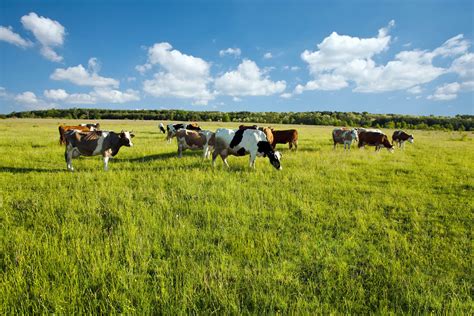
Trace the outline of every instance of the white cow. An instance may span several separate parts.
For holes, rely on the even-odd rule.
[[[350,147],[353,141],[358,141],[358,133],[356,129],[339,128],[335,128],[332,133],[333,140],[334,144],[334,149],[336,149],[336,145],[339,144],[344,144],[344,148],[346,151],[346,146],[350,151]]]
[[[249,165],[251,168],[255,168],[255,161],[257,156],[268,157],[272,166],[279,170],[283,169],[280,164],[281,155],[278,151],[274,151],[265,134],[261,131],[252,129],[241,130],[234,130],[221,128],[216,130],[215,137],[215,149],[212,158],[212,165],[215,166],[215,161],[218,155],[220,155],[225,165],[229,167],[227,160],[228,155],[243,156],[250,153]]]

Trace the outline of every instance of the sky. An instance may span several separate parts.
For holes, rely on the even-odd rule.
[[[220,111],[345,111],[423,115],[439,115],[474,114],[474,1],[381,0],[375,1],[100,1],[21,1],[1,0],[0,5],[0,113],[53,108],[173,109]]]

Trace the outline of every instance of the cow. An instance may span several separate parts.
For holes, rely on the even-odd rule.
[[[273,140],[272,144],[272,148],[275,149],[277,143],[278,144],[284,144],[288,143],[289,145],[289,149],[292,150],[294,146],[295,151],[296,149],[297,151],[298,143],[298,134],[297,130],[293,129],[287,130],[274,130],[272,129]]]
[[[256,125],[248,126],[244,125],[240,125],[239,128],[239,130],[253,129],[259,130],[264,132],[266,136],[269,143],[272,144],[273,142],[273,129],[269,127],[259,127]]]
[[[172,138],[173,138],[178,130],[181,129],[193,130],[200,131],[201,129],[198,125],[197,123],[192,123],[188,124],[184,123],[179,123],[177,124],[169,124],[166,126],[167,132],[167,138],[168,143],[170,143]]]
[[[228,155],[243,156],[250,153],[249,164],[250,168],[255,168],[255,161],[257,156],[268,157],[272,166],[278,170],[282,169],[280,162],[281,158],[281,154],[279,152],[275,152],[268,141],[266,136],[263,131],[251,129],[243,130],[244,129],[235,130],[220,128],[216,130],[215,137],[215,148],[212,157],[212,166],[214,167],[217,156],[220,155],[226,167],[229,167],[227,160]]]
[[[62,145],[66,144],[66,142],[65,133],[70,130],[75,130],[83,132],[88,132],[92,130],[89,127],[85,126],[78,125],[72,126],[60,125],[58,128],[60,136],[59,140],[59,144]]]
[[[79,125],[84,127],[88,127],[90,131],[100,130],[100,123],[82,123],[84,124],[79,124]]]
[[[399,148],[404,148],[404,145],[405,141],[410,141],[408,142],[412,143],[414,142],[414,138],[413,135],[410,135],[405,132],[401,130],[395,130],[392,136],[392,141],[393,143],[397,143]]]
[[[159,128],[161,132],[161,133],[165,134],[166,132],[166,131],[164,127],[163,123],[160,122],[158,128],[159,126]]]
[[[183,150],[189,149],[194,150],[203,149],[203,159],[209,158],[211,151],[214,146],[215,142],[215,133],[211,131],[207,131],[203,130],[199,131],[181,129],[176,132],[177,141],[178,145],[178,157],[181,158]]]
[[[359,130],[358,133],[359,142],[358,145],[359,148],[364,147],[365,149],[365,145],[374,146],[375,146],[375,150],[378,151],[382,148],[384,147],[391,152],[393,152],[393,145],[391,144],[390,143],[388,138],[384,133],[366,130]]]
[[[356,129],[340,128],[335,128],[332,133],[333,140],[334,144],[334,148],[332,149],[336,149],[336,145],[339,144],[344,144],[344,150],[346,150],[346,145],[350,151],[350,147],[353,141],[358,141],[358,133]]]
[[[65,158],[68,170],[73,171],[74,169],[72,165],[72,159],[82,155],[87,156],[93,156],[102,154],[104,163],[104,170],[108,171],[108,161],[110,157],[114,157],[119,151],[122,146],[132,147],[133,145],[131,138],[135,137],[134,136],[133,132],[123,131],[122,129],[121,133],[117,133],[110,131],[100,131],[82,132],[75,130],[66,131],[65,138],[66,136],[66,143]]]

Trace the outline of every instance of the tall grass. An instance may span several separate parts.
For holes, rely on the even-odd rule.
[[[102,121],[102,128],[112,130],[133,129],[136,134],[133,148],[123,148],[110,163],[108,172],[103,171],[100,157],[79,158],[73,161],[76,172],[67,172],[62,148],[58,144],[57,120],[2,120],[0,124],[0,314],[47,313],[194,313],[417,313],[472,314],[474,310],[472,297],[473,279],[472,261],[473,235],[474,142],[472,133],[415,131],[415,142],[391,155],[387,150],[375,154],[374,149],[343,151],[342,147],[332,151],[331,127],[291,126],[300,130],[299,152],[291,152],[283,145],[282,171],[275,170],[265,158],[257,159],[256,170],[248,170],[248,157],[229,157],[229,171],[218,161],[215,169],[196,152],[187,151],[179,160],[176,143],[167,144],[157,128],[157,121]],[[237,124],[201,123],[208,130]]]

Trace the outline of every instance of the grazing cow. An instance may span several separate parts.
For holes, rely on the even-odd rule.
[[[371,131],[365,130],[359,130],[358,133],[359,142],[358,144],[358,148],[365,147],[365,145],[373,146],[377,147],[374,149],[377,151],[384,147],[391,152],[393,152],[393,146],[389,141],[388,137],[384,134],[380,132]]]
[[[168,143],[170,143],[172,138],[173,138],[178,130],[181,129],[193,130],[200,131],[201,129],[198,125],[197,123],[192,123],[188,124],[184,123],[180,123],[178,124],[169,124],[166,126],[167,132],[167,139]]]
[[[273,139],[272,146],[274,150],[276,146],[276,144],[284,144],[288,143],[289,145],[289,150],[293,149],[293,145],[295,150],[297,150],[298,142],[298,134],[297,130],[293,129],[289,130],[282,130],[278,131],[272,129]]]
[[[132,132],[124,131],[117,133],[109,131],[102,131],[80,132],[76,130],[71,130],[65,133],[66,139],[66,143],[65,158],[68,170],[73,171],[74,169],[72,165],[72,159],[82,155],[87,156],[93,156],[102,154],[104,163],[104,170],[108,171],[108,161],[110,157],[114,157],[119,151],[122,146],[132,147],[133,145],[131,138],[135,136]]]
[[[79,124],[79,125],[84,127],[88,127],[90,131],[100,130],[100,123],[82,123],[84,124]]]
[[[273,129],[269,127],[259,127],[256,125],[248,126],[244,125],[240,125],[239,128],[239,130],[253,129],[263,131],[265,134],[269,143],[272,144],[273,142]]]
[[[215,161],[218,155],[220,155],[225,165],[229,167],[227,160],[228,155],[243,156],[250,153],[249,164],[251,168],[255,168],[255,161],[257,156],[267,156],[269,159],[272,166],[279,170],[283,169],[280,164],[281,156],[280,152],[275,152],[268,141],[266,135],[261,131],[252,129],[242,130],[233,130],[222,128],[218,128],[215,134],[215,148],[212,157],[212,165],[215,166]]]
[[[395,130],[392,136],[392,142],[394,143],[396,142],[400,148],[404,148],[404,145],[405,141],[410,141],[408,142],[412,143],[414,142],[414,138],[413,135],[410,135],[405,132],[401,130]]]
[[[159,124],[159,128],[161,132],[161,133],[165,134],[166,133],[163,123],[160,122]]]
[[[182,152],[187,149],[195,150],[199,149],[203,149],[203,159],[209,158],[211,151],[214,146],[215,142],[215,133],[210,131],[197,131],[191,130],[181,129],[176,132],[176,134],[178,145],[178,157],[181,158],[182,156]]]
[[[334,149],[336,149],[336,145],[339,144],[344,144],[344,150],[346,150],[346,145],[350,151],[350,147],[353,141],[357,141],[358,139],[358,133],[356,129],[339,128],[335,128],[332,133],[333,140],[334,144]]]
[[[75,130],[83,132],[87,132],[91,131],[89,127],[80,125],[72,126],[60,125],[58,128],[60,136],[59,140],[59,144],[61,145],[66,144],[66,142],[65,133],[70,130]]]

